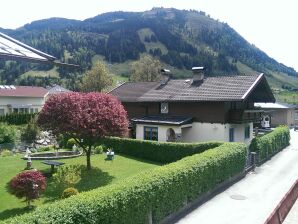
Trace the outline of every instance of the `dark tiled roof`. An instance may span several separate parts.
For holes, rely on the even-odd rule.
[[[119,101],[128,102],[135,102],[145,93],[152,89],[156,88],[161,84],[158,82],[139,82],[135,83],[131,82],[126,82],[121,85],[110,92],[110,94],[111,94],[118,97],[121,100]]]
[[[13,86],[13,88],[0,88],[0,98],[1,96],[12,97],[44,97],[48,92],[48,90],[42,87],[21,86],[20,86]],[[4,87],[6,86],[1,86],[0,84],[0,87]]]
[[[238,101],[245,99],[264,76],[262,75],[252,75],[230,76],[208,77],[204,79],[202,83],[193,85],[191,80],[170,80],[164,86],[157,82],[125,83],[109,93],[118,97],[121,102],[156,102],[179,101]]]
[[[156,115],[152,116],[146,116],[139,118],[135,118],[131,119],[132,121],[136,123],[155,124],[162,124],[181,125],[188,124],[192,123],[192,117],[182,116],[178,116],[160,115]]]

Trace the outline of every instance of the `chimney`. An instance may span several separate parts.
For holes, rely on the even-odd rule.
[[[161,84],[163,85],[167,84],[169,80],[170,80],[172,75],[170,70],[166,69],[161,69],[162,77],[162,79]]]
[[[193,84],[198,84],[203,82],[204,76],[204,67],[194,67],[192,68],[193,76]]]

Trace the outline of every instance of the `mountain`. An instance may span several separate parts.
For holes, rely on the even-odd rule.
[[[25,63],[0,61],[0,75],[3,83],[45,85],[54,82],[62,82],[69,88],[76,89],[76,80],[84,71],[92,66],[92,61],[96,58],[104,59],[116,75],[129,77],[130,73],[130,63],[139,58],[141,54],[150,54],[156,57],[173,69],[176,77],[188,77],[192,66],[205,66],[207,75],[218,75],[252,73],[261,72],[265,73],[272,87],[279,89],[293,89],[298,87],[298,74],[294,69],[278,62],[256,47],[248,42],[227,24],[210,18],[206,13],[192,10],[179,10],[171,8],[153,8],[152,10],[143,12],[115,12],[105,13],[83,21],[60,18],[53,18],[35,21],[15,30],[3,30],[1,31],[36,48],[53,55],[63,62],[80,64],[81,68],[77,71],[70,71],[63,68],[54,68],[48,65],[29,65]]]

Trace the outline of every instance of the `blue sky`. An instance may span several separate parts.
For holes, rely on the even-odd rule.
[[[105,12],[122,10],[123,11],[140,11],[149,10],[153,7],[172,7],[180,9],[192,9],[204,11],[209,14],[214,18],[227,23],[232,27],[251,43],[255,44],[259,48],[264,51],[270,56],[281,62],[298,70],[298,60],[297,56],[298,48],[298,31],[297,26],[298,16],[297,9],[298,3],[294,0],[210,0],[149,0],[129,0],[123,1],[110,0],[106,1],[96,0],[30,0],[10,0],[1,2],[0,27],[5,28],[16,28],[35,20],[53,17],[61,17],[82,20]]]

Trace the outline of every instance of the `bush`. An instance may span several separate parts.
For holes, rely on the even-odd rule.
[[[188,157],[176,162],[143,172],[108,186],[99,188],[88,192],[84,192],[65,200],[46,205],[42,205],[36,211],[7,220],[6,223],[95,223],[108,223],[112,224],[125,223],[148,223],[148,215],[151,211],[153,223],[159,223],[165,217],[185,205],[186,202],[190,202],[207,192],[213,189],[220,183],[239,173],[243,172],[245,166],[246,156],[246,145],[238,143],[226,143],[216,148]]]
[[[17,133],[18,131],[14,126],[8,125],[4,123],[1,123],[0,126],[0,144],[7,143],[15,143],[17,139],[18,133]]]
[[[7,114],[3,116],[0,116],[0,122],[5,122],[11,125],[19,125],[26,124],[37,114],[23,114],[13,113],[11,114]]]
[[[54,151],[55,149],[53,145],[50,145],[46,146],[42,146],[37,149],[38,153],[39,152]]]
[[[100,146],[96,146],[93,151],[95,155],[96,154],[102,154],[105,148],[105,146],[103,145],[98,145]]]
[[[0,155],[3,157],[12,156],[13,154],[13,152],[9,150],[5,149],[2,151],[1,151]]]
[[[24,198],[27,203],[29,207],[31,202],[32,201],[39,198],[40,197],[40,193],[44,191],[46,187],[46,180],[44,176],[38,171],[27,171],[20,173],[11,180],[9,184],[10,192],[14,195],[19,198]]]
[[[61,198],[64,199],[74,195],[77,195],[79,193],[77,189],[76,188],[70,187],[71,188],[66,188],[63,192]]]
[[[26,126],[24,130],[23,131],[22,136],[21,136],[23,140],[28,141],[26,142],[30,143],[34,142],[36,138],[40,132],[39,128],[36,121],[37,119],[36,115],[35,117],[32,117],[28,124]]]
[[[57,170],[57,171],[53,176],[53,181],[56,187],[60,189],[64,189],[70,187],[72,187],[81,180],[81,173],[82,167],[79,165],[63,165],[65,166],[60,166]]]
[[[61,134],[59,136],[58,134],[57,141],[58,143],[60,148],[66,148],[67,146],[67,142],[69,138]]]
[[[287,126],[280,126],[276,128],[271,132],[263,136],[254,138],[251,143],[250,146],[250,150],[254,152],[258,152],[261,160],[263,160],[268,158],[279,151],[280,151],[289,145],[290,138],[290,134],[289,129]]]
[[[168,143],[151,141],[121,138],[111,137],[113,138],[106,138],[101,141],[106,147],[111,148],[116,152],[127,155],[156,162],[167,163],[174,162],[187,156],[199,153],[211,148],[214,148],[222,144],[218,142],[188,143]]]
[[[68,140],[66,146],[66,148],[70,149],[74,148],[72,147],[77,144],[75,140],[76,139],[71,138],[69,139]]]

